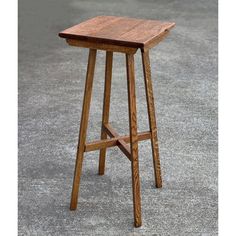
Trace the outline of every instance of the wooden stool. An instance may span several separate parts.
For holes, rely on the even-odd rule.
[[[139,173],[138,150],[138,141],[151,139],[156,188],[162,187],[162,182],[159,156],[156,121],[155,114],[154,103],[149,56],[149,49],[165,38],[171,28],[174,27],[175,23],[163,22],[153,20],[133,19],[133,18],[109,16],[98,16],[58,33],[60,37],[65,38],[68,44],[74,46],[82,47],[90,49],[89,54],[82,112],[76,161],[71,201],[70,209],[75,210],[77,206],[79,188],[84,152],[94,151],[100,149],[99,164],[98,175],[104,175],[105,164],[106,148],[117,146],[127,157],[131,161],[133,196],[134,218],[135,227],[139,227],[142,223],[141,216],[141,207],[140,186]],[[109,123],[109,113],[111,86],[112,70],[113,52],[120,52],[126,54],[127,79],[128,87],[129,121],[130,135],[121,136],[113,129]],[[91,98],[96,56],[97,50],[106,50],[106,56],[105,83],[101,136],[101,140],[86,143],[86,135]],[[134,55],[139,48],[141,49],[148,111],[150,131],[137,133],[137,127],[134,66]]]

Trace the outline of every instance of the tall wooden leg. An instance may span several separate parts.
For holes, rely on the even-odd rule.
[[[142,222],[141,217],[141,206],[140,185],[139,172],[138,151],[138,146],[137,125],[136,106],[135,87],[134,66],[134,55],[132,54],[126,54],[127,79],[128,85],[128,95],[129,111],[129,115],[130,137],[130,143],[131,155],[132,179],[133,193],[134,215],[134,221],[135,227],[137,227],[141,226]]]
[[[151,70],[150,65],[149,52],[148,51],[146,52],[142,52],[142,56],[143,68],[145,84],[146,96],[147,103],[148,109],[149,123],[151,135],[151,139],[153,158],[153,163],[154,167],[155,179],[156,187],[161,189],[162,185],[161,168],[160,166],[159,151],[157,134],[157,130],[155,114],[153,91],[151,77]]]
[[[70,208],[71,210],[75,210],[77,206],[78,196],[79,192],[80,176],[81,178],[82,165],[84,153],[86,137],[88,121],[90,106],[91,97],[93,81],[94,73],[96,58],[96,52],[98,52],[94,49],[90,49],[89,54],[88,62],[86,79],[83,104],[81,119],[79,136],[79,140],[78,144],[76,162],[74,176],[73,187],[72,191]]]
[[[113,52],[106,51],[106,60],[105,79],[104,93],[103,108],[102,122],[101,133],[101,139],[105,139],[107,138],[107,134],[104,129],[103,126],[103,125],[108,123],[109,121],[110,100],[111,89],[112,69]],[[105,162],[106,152],[106,148],[104,148],[100,150],[99,163],[99,169],[98,171],[99,175],[103,175],[105,170]]]

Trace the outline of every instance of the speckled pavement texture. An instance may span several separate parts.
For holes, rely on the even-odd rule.
[[[42,236],[53,235],[155,235],[204,236],[217,235],[218,208],[217,181],[218,175],[217,160],[218,148],[217,115],[218,111],[217,90],[217,39],[218,35],[217,22],[217,1],[171,0],[154,1],[126,0],[115,1],[105,0],[98,1],[54,0],[19,0],[19,180],[19,235],[37,235]],[[85,79],[88,50],[68,46],[65,42],[56,35],[59,31],[96,15],[112,15],[172,21],[177,22],[169,37],[150,52],[158,129],[160,152],[163,175],[163,189],[156,189],[154,185],[151,146],[149,141],[140,142],[139,147],[143,226],[137,229],[133,227],[133,213],[130,163],[117,147],[108,150],[105,176],[97,176],[98,162],[98,151],[87,153],[84,160],[78,209],[72,213],[69,209],[70,198]],[[128,133],[127,85],[126,81],[125,58],[123,54],[114,54],[114,63],[110,119],[113,126],[122,134]],[[102,111],[105,52],[98,52],[88,133],[88,140],[99,139]],[[148,130],[148,122],[140,51],[135,57],[138,121],[139,132]]]

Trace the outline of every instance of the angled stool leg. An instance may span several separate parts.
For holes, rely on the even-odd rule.
[[[88,121],[90,106],[91,97],[93,81],[94,73],[96,58],[96,54],[97,50],[93,49],[90,49],[88,62],[86,79],[83,104],[81,119],[79,136],[79,140],[78,144],[76,162],[74,176],[73,185],[70,208],[71,210],[75,210],[77,208],[77,204],[79,191],[79,187],[82,168],[82,164],[83,160],[84,152],[86,137]]]
[[[141,206],[140,185],[139,172],[138,151],[138,146],[137,125],[136,106],[135,87],[134,66],[134,55],[132,54],[126,54],[127,79],[128,85],[128,95],[129,111],[129,115],[130,137],[131,158],[132,176],[133,196],[134,212],[134,221],[135,227],[139,227],[142,225],[141,214]]]
[[[153,158],[153,163],[154,167],[155,179],[156,187],[161,189],[162,185],[161,168],[160,166],[159,151],[158,145],[157,130],[155,114],[153,91],[151,77],[151,70],[150,65],[149,52],[148,51],[146,52],[142,52],[142,58],[144,77],[145,83],[146,97],[148,109],[149,123],[151,135],[151,139]]]
[[[109,121],[110,100],[111,88],[112,70],[113,52],[107,51],[106,54],[106,60],[105,79],[104,91],[103,108],[102,122],[101,133],[101,139],[105,139],[107,138],[107,134],[104,130],[103,125],[108,123]],[[106,148],[104,148],[100,150],[99,163],[99,167],[98,171],[99,175],[103,175],[105,170],[105,162],[106,152]]]

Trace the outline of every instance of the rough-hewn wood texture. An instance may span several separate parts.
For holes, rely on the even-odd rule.
[[[137,125],[136,102],[135,87],[134,64],[134,55],[132,54],[126,54],[127,79],[128,94],[129,114],[130,141],[131,157],[132,158],[131,162],[132,176],[133,196],[134,212],[134,221],[135,227],[138,227],[142,225],[141,212],[141,206],[140,185],[139,172],[138,149],[138,144]]]
[[[93,18],[60,32],[59,35],[60,37],[68,39],[73,39],[81,41],[88,43],[95,43],[99,45],[103,44],[145,49],[146,47],[150,48],[156,45],[159,41],[158,39],[162,37],[172,28],[174,27],[175,23],[171,22],[164,22],[153,20],[149,20],[130,18],[126,17],[106,16],[98,16]],[[84,47],[89,47],[85,45]]]
[[[142,52],[142,58],[144,77],[145,83],[146,97],[148,109],[149,123],[151,135],[151,139],[153,158],[153,163],[154,167],[155,179],[156,187],[158,188],[162,187],[161,169],[160,165],[159,152],[158,144],[157,131],[155,112],[154,100],[152,84],[151,77],[151,70],[150,65],[149,52],[148,51],[146,52]]]
[[[85,145],[88,121],[89,112],[90,108],[90,103],[91,99],[92,89],[94,74],[96,58],[96,55],[97,51],[93,49],[90,49],[88,62],[86,79],[83,104],[81,120],[80,126],[79,139],[77,150],[77,154],[76,161],[74,176],[72,193],[71,198],[71,202],[70,209],[74,211],[77,207],[78,196],[79,190],[80,178],[82,169],[82,165],[84,154]]]

